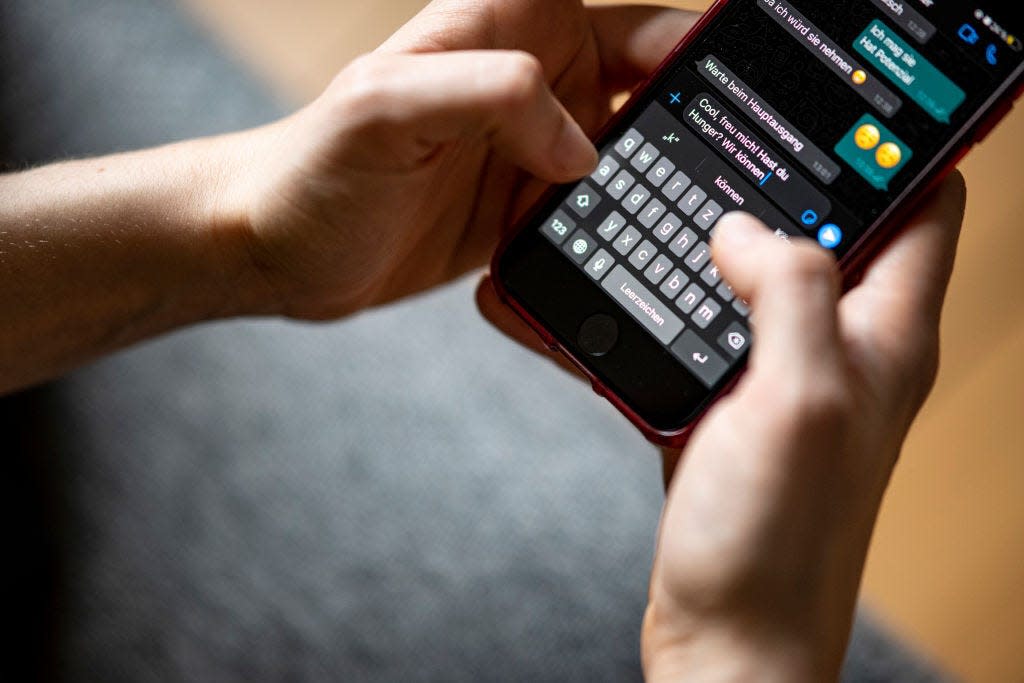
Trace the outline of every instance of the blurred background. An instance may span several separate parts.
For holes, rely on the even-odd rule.
[[[950,669],[973,681],[1024,681],[1024,302],[1024,267],[1019,259],[1024,252],[1024,112],[1016,111],[961,164],[969,185],[968,213],[943,329],[943,360],[938,385],[912,433],[888,495],[870,557],[864,585],[864,598],[891,622]],[[374,47],[427,3],[421,0],[354,1],[339,0],[183,0],[208,28],[297,105],[314,97],[349,59]],[[702,10],[710,3],[675,1],[674,6]]]
[[[55,629],[73,664],[53,665],[52,651],[39,656],[73,680],[335,680],[342,671],[376,671],[375,680],[636,680],[636,638],[661,491],[654,456],[625,421],[581,387],[501,340],[472,311],[470,281],[417,302],[321,329],[267,321],[226,323],[184,332],[108,359],[17,405],[0,401],[0,430],[23,434],[51,458],[14,460],[7,485],[39,481],[39,518],[17,506],[6,516],[12,532],[53,562],[19,567],[38,583],[48,605],[30,601],[30,612],[72,615]],[[944,359],[936,390],[913,430],[885,503],[864,582],[865,601],[895,630],[947,670],[969,681],[1024,681],[1024,272],[1023,114],[1016,110],[962,165],[970,188],[967,220],[943,328]],[[350,59],[371,49],[427,3],[423,0],[87,0],[5,0],[0,5],[0,108],[18,135],[0,139],[0,159],[17,165],[133,147],[260,123],[312,99]],[[437,666],[466,661],[448,677],[415,668],[425,652]],[[858,650],[863,661],[882,656],[861,633]],[[416,376],[400,393],[378,378]],[[412,339],[393,340],[398,318]],[[211,41],[233,58],[233,63],[203,46]],[[388,430],[362,429],[388,415]],[[434,392],[446,383],[457,385],[440,401]],[[676,1],[675,6],[702,10],[707,3]]]

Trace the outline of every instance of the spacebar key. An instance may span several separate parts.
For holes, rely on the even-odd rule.
[[[666,309],[665,305],[661,302],[621,265],[614,267],[612,272],[603,282],[604,289],[627,311],[665,345],[669,345],[684,329],[684,322]]]

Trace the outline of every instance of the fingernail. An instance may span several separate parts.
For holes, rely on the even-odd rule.
[[[578,176],[589,174],[596,168],[598,161],[598,152],[592,143],[577,123],[570,120],[563,127],[555,146],[553,153],[558,162],[568,173]]]
[[[765,231],[763,225],[750,215],[737,212],[733,212],[722,217],[717,224],[714,239],[718,243],[729,248],[739,248],[747,245]]]

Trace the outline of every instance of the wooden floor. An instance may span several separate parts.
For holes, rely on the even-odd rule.
[[[865,598],[906,635],[968,681],[1024,682],[1024,300],[1024,163],[1024,114],[1017,110],[963,164],[970,188],[968,218],[943,330],[944,358],[938,387],[915,428],[886,501],[864,584]],[[298,104],[314,96],[350,58],[373,47],[424,4],[423,0],[261,0],[184,0],[199,17],[237,53]],[[705,4],[676,2],[680,6]]]

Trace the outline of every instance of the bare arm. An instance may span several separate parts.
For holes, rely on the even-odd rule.
[[[212,221],[216,190],[226,171],[220,164],[227,139],[183,143],[157,149],[88,160],[67,162],[0,177],[0,388],[0,394],[50,378],[92,358],[178,326],[239,313],[241,304],[254,300],[254,284],[241,259],[219,243]]]
[[[281,315],[310,320],[332,320],[433,287],[485,264],[501,231],[552,182],[567,182],[592,171],[597,154],[587,137],[609,119],[611,97],[641,79],[694,20],[693,14],[643,7],[586,9],[576,1],[500,3],[500,14],[477,0],[438,0],[378,50],[346,67],[320,98],[289,117],[254,131],[91,160],[68,162],[0,178],[0,395],[48,379],[103,354],[187,324],[240,315]]]

